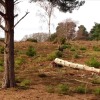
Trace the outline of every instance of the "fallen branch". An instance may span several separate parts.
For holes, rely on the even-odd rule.
[[[91,67],[84,65],[76,63],[69,62],[58,58],[57,57],[54,61],[54,63],[58,64],[59,65],[66,66],[72,68],[85,70],[94,72],[99,73],[100,73],[100,69],[99,69],[92,67]]]

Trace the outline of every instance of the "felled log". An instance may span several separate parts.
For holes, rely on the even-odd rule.
[[[72,68],[84,70],[90,71],[98,73],[100,73],[100,69],[99,69],[92,67],[91,67],[84,65],[76,63],[69,62],[58,58],[57,57],[54,61],[54,63],[58,64],[59,65],[66,66]]]

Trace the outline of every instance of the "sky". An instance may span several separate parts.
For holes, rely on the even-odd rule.
[[[40,21],[41,17],[37,16],[37,12],[40,10],[43,11],[35,4],[37,3],[31,3],[27,2],[30,0],[20,0],[23,1],[19,3],[16,8],[15,13],[17,13],[20,15],[15,19],[15,23],[22,17],[23,17],[26,12],[28,11],[29,13],[15,28],[15,37],[14,37],[16,41],[18,41],[22,40],[22,39],[25,35],[29,35],[35,33],[41,32],[45,32],[47,33],[48,31],[47,24],[45,21],[44,23]],[[53,34],[56,30],[56,26],[57,28],[58,23],[64,21],[65,19],[69,19],[69,18],[75,21],[76,23],[77,21],[77,26],[82,25],[84,25],[86,27],[87,31],[91,31],[89,30],[94,26],[94,22],[100,23],[100,16],[99,12],[100,6],[100,0],[85,0],[85,4],[78,9],[79,10],[74,10],[73,13],[63,13],[56,9],[54,12],[54,18],[52,19],[53,25],[52,29],[51,27],[51,31]],[[0,31],[2,34],[1,33],[0,37],[3,37],[4,33],[1,31]]]

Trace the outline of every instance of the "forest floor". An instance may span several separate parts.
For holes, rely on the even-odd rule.
[[[53,66],[52,63],[55,58],[58,57],[55,53],[58,49],[59,45],[49,42],[38,43],[28,42],[16,42],[15,45],[15,71],[17,87],[15,88],[8,89],[4,90],[5,89],[0,89],[0,100],[100,100],[100,74],[92,72],[81,70],[69,68],[65,66],[60,66],[62,67],[57,66]],[[64,44],[64,50],[60,52],[63,55],[59,58],[72,62],[82,64],[87,64],[87,62],[93,62],[97,65],[97,61],[100,62],[100,42],[92,41],[71,41],[70,44]],[[0,43],[0,86],[1,86],[4,68],[3,67],[3,56],[2,49],[3,45],[4,44]],[[35,55],[36,56],[29,57],[26,52],[29,51],[33,53],[32,50],[33,50]],[[33,49],[28,50],[31,45],[35,50],[35,51]],[[93,60],[95,57],[95,61]]]

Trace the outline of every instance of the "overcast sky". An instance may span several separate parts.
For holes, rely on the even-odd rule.
[[[91,31],[90,30],[94,24],[94,22],[96,22],[100,23],[100,16],[99,12],[100,8],[100,0],[85,0],[85,4],[77,10],[74,10],[73,13],[69,14],[70,13],[65,13],[59,12],[57,9],[54,13],[55,16],[53,20],[54,27],[52,27],[52,33],[55,32],[56,27],[58,23],[66,19],[70,18],[75,21],[76,21],[78,26],[81,24],[81,25],[85,25],[85,26],[87,29],[87,31]],[[27,11],[31,12],[15,27],[15,40],[20,40],[26,35],[33,34],[31,33],[44,32],[48,32],[47,25],[46,23],[41,23],[40,18],[39,16],[36,16],[36,14],[39,8],[35,5],[37,4],[32,3],[28,3],[28,0],[23,0],[23,2],[19,3],[17,9],[16,8],[16,13],[19,13],[19,16],[17,17],[15,22],[19,20],[25,13]]]

